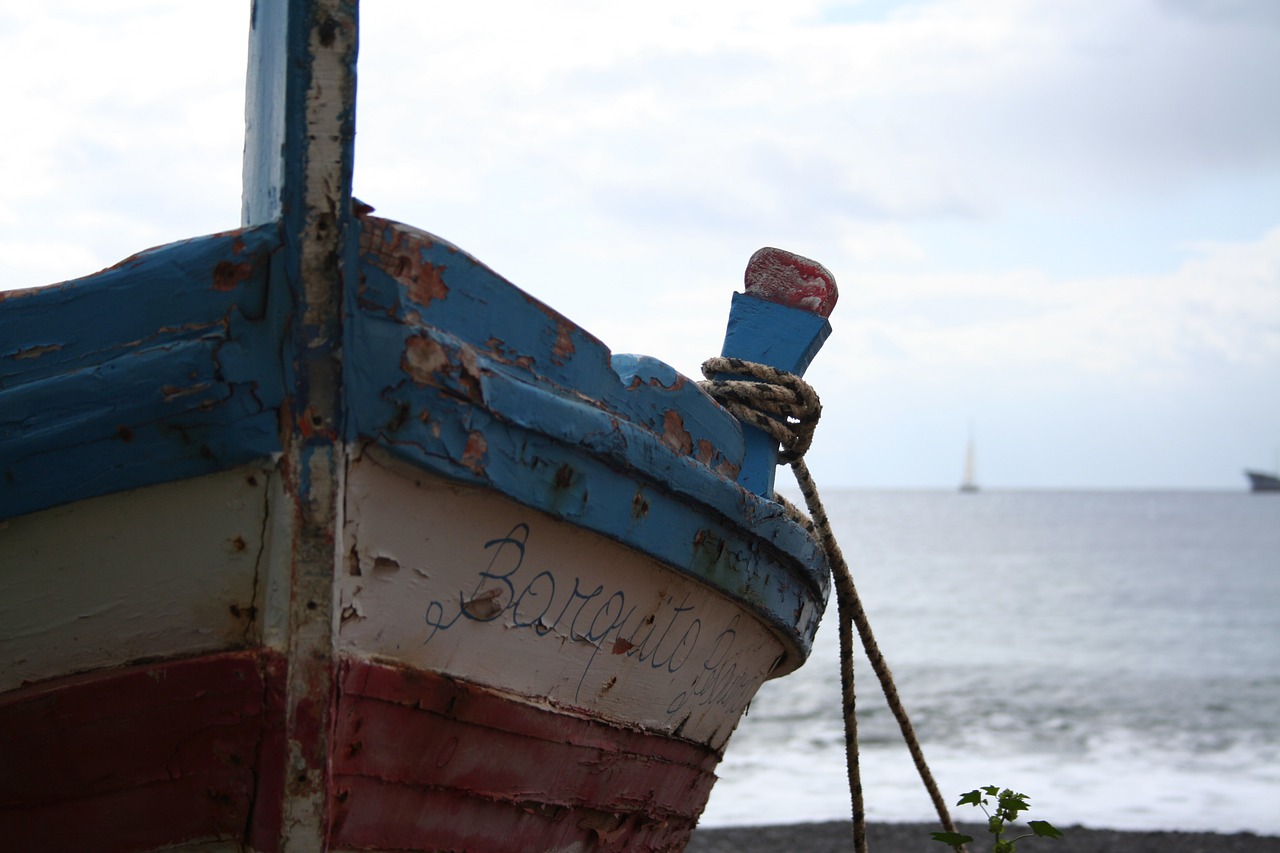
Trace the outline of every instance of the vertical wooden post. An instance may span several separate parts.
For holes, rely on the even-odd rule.
[[[284,450],[281,469],[287,503],[282,533],[289,538],[287,613],[277,615],[287,667],[285,732],[286,748],[280,850],[327,850],[330,730],[334,695],[334,575],[342,548],[342,488],[345,460],[342,378],[343,307],[348,278],[355,275],[355,238],[350,214],[355,110],[355,70],[358,16],[356,0],[255,0],[253,4],[247,101],[243,220],[247,226],[279,221],[285,238],[281,262],[273,266],[272,301],[287,302],[289,317],[283,368],[292,392],[282,408],[280,423]]]
[[[767,247],[759,250],[750,259],[745,274],[745,293],[734,293],[722,356],[765,364],[801,377],[831,332],[828,318],[839,295],[834,277],[818,263],[783,250]],[[745,454],[738,480],[741,487],[773,500],[779,442],[759,429],[744,425]]]

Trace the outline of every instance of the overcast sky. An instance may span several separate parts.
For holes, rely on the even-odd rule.
[[[787,0],[650,0],[643,5],[563,0],[438,3],[365,0],[362,15],[355,192],[379,212],[448,238],[621,351],[650,353],[691,374],[720,347],[729,299],[753,250],[775,244],[821,261],[841,283],[832,337],[809,373],[827,410],[810,458],[820,485],[955,488],[971,424],[977,440],[978,477],[985,488],[1245,488],[1242,467],[1274,468],[1280,448],[1280,4],[1272,0]],[[0,137],[0,288],[37,285],[88,274],[145,247],[238,225],[248,2],[192,3],[187,0],[0,0],[0,59],[9,118]]]

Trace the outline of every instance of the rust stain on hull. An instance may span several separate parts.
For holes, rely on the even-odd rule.
[[[488,447],[487,441],[482,433],[478,431],[470,432],[461,460],[473,473],[484,474],[484,462]]]
[[[427,386],[435,383],[433,375],[445,369],[450,363],[442,347],[432,339],[424,335],[418,335],[407,339],[401,361],[401,368],[418,386]]]
[[[408,282],[410,299],[426,307],[432,300],[447,298],[448,289],[443,280],[440,267],[421,262],[413,263],[411,255],[401,255],[399,259],[402,263],[400,274],[396,277]]]
[[[664,430],[661,437],[662,443],[674,451],[683,455],[691,455],[693,450],[693,443],[691,435],[685,428],[681,414],[674,410],[666,410],[663,422]]]
[[[360,249],[382,270],[393,277],[405,287],[411,300],[424,308],[429,307],[433,300],[448,298],[449,288],[443,277],[444,268],[423,260],[423,252],[432,245],[429,241],[414,237],[399,230],[382,227],[370,220],[365,220],[368,224],[362,229]]]
[[[213,289],[220,292],[226,292],[234,290],[252,275],[253,269],[251,264],[246,261],[235,263],[223,259],[213,269]]]
[[[15,360],[21,360],[34,359],[46,354],[59,351],[63,348],[63,344],[51,344],[47,345],[35,346],[19,351],[11,356]]]
[[[571,337],[571,333],[575,327],[563,318],[557,318],[556,329],[556,341],[552,350],[552,361],[558,364],[563,364],[573,357],[576,350]]]

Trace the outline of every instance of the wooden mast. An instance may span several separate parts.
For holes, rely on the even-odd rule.
[[[321,850],[327,847],[329,769],[328,752],[334,696],[334,570],[342,545],[342,485],[346,460],[342,390],[343,305],[349,279],[357,269],[351,210],[358,14],[356,0],[254,0],[252,13],[247,90],[242,219],[245,226],[279,222],[284,236],[283,263],[273,270],[270,300],[288,300],[290,319],[284,354],[286,383],[292,392],[281,407],[282,477],[286,505],[277,531],[288,544],[288,566],[279,572],[287,592],[275,613],[265,613],[266,641],[285,654],[287,670],[285,705],[286,754],[279,845],[282,850]]]

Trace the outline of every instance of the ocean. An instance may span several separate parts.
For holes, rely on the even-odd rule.
[[[1215,492],[999,492],[835,491],[823,497],[872,626],[948,805],[964,792],[987,784],[1013,788],[1030,796],[1028,818],[1097,828],[1280,833],[1280,495]],[[810,659],[799,671],[764,685],[730,742],[700,826],[709,827],[848,819],[850,810],[841,722],[837,628],[833,596]],[[871,821],[930,821],[935,815],[868,662],[860,653],[855,662],[865,805]],[[951,809],[956,820],[982,820],[981,813],[968,806]]]

